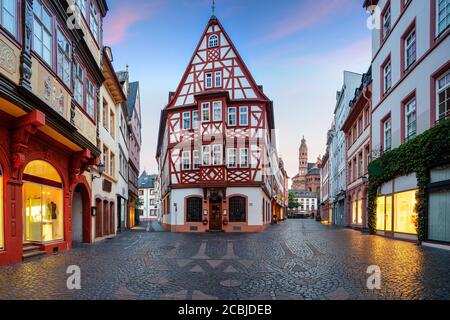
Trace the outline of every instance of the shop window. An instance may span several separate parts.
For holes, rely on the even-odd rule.
[[[186,221],[189,222],[202,222],[202,198],[198,197],[191,197],[193,198],[188,198],[186,202]]]
[[[64,220],[63,191],[62,181],[56,170],[46,162],[38,160],[29,163],[26,168],[23,175],[24,184],[23,185],[25,219],[24,224],[24,238],[26,241],[43,243],[61,240],[64,238],[63,229]]]
[[[396,232],[410,234],[417,234],[417,230],[418,216],[415,209],[416,203],[416,190],[400,193],[395,194],[394,201],[394,231]]]
[[[230,222],[246,222],[246,199],[243,197],[231,197],[229,201],[229,210]]]
[[[4,233],[3,218],[4,220],[3,213],[3,199],[4,201],[3,194],[3,173],[1,167],[0,168],[0,249],[1,251],[4,247]]]
[[[377,198],[377,230],[384,231],[388,231],[388,232],[392,231],[392,196],[382,196]]]

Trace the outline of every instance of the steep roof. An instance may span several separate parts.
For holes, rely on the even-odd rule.
[[[157,179],[157,175],[148,175],[146,171],[144,171],[141,175],[138,180],[138,187],[141,189],[145,189],[154,188],[155,186],[155,182]]]
[[[223,70],[223,88],[219,88],[221,92],[228,91],[231,100],[263,100],[270,101],[264,93],[261,86],[257,85],[253,77],[230,38],[217,17],[213,16],[209,21],[203,33],[176,91],[171,97],[170,101],[166,108],[171,108],[195,104],[195,96],[203,93],[215,91],[204,88],[205,79],[204,74],[206,70]],[[214,47],[209,47],[208,42],[211,36],[216,36],[218,45]]]
[[[129,92],[127,100],[128,110],[128,111],[130,118],[133,113],[136,105],[136,101],[139,87],[139,82],[133,82],[129,84]]]

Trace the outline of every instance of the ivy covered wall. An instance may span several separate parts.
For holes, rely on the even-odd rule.
[[[418,215],[417,231],[419,242],[425,241],[426,233],[426,228],[427,208],[428,208],[426,188],[430,182],[430,168],[436,163],[444,161],[450,162],[450,119],[444,121],[427,131],[397,148],[386,153],[369,164],[368,212],[369,228],[372,234],[376,234],[376,227],[377,219],[376,214],[378,190],[384,184],[398,177],[416,173],[418,183],[417,204],[416,208]]]

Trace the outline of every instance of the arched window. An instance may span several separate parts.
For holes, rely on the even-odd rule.
[[[216,35],[211,35],[209,38],[209,46],[210,48],[215,47],[219,46],[218,45],[218,36]]]
[[[4,229],[3,218],[4,220],[3,213],[3,204],[4,206],[3,199],[3,172],[1,166],[0,167],[0,249],[1,251],[4,247]]]
[[[64,236],[64,231],[63,227],[64,223],[63,188],[62,180],[55,168],[45,161],[37,160],[29,163],[24,170],[23,177],[24,182],[23,187],[24,196],[23,199],[23,206],[25,213],[24,227],[23,229],[25,241],[44,243],[54,241],[63,240]]]
[[[202,198],[198,197],[192,197],[187,199],[186,204],[187,205],[186,212],[186,221],[189,222],[202,222]]]
[[[234,197],[229,198],[229,210],[230,222],[246,222],[247,208],[247,202],[245,198],[243,197],[238,196]]]

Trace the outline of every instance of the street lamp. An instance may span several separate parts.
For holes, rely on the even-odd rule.
[[[97,166],[98,170],[99,176],[94,176],[92,173],[92,180],[99,179],[101,178],[105,170],[105,164],[101,163]]]

